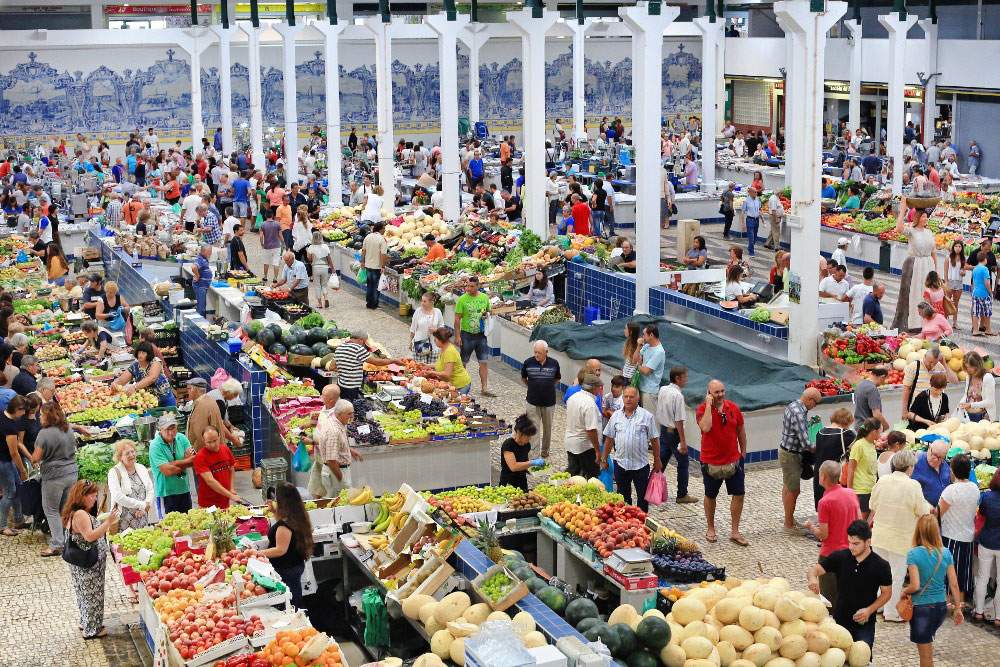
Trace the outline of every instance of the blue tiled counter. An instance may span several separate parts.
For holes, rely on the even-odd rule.
[[[614,320],[631,317],[635,309],[635,279],[634,275],[608,271],[589,264],[574,262],[567,262],[566,305],[579,322],[584,322],[584,311],[587,306],[594,306],[600,309],[600,319]]]

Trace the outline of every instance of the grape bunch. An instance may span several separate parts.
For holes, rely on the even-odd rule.
[[[717,567],[705,560],[703,554],[699,552],[691,554],[677,554],[672,556],[654,555],[652,559],[654,567],[658,572],[669,573],[670,577],[687,579],[692,582],[699,582],[714,578]]]
[[[356,419],[347,425],[348,435],[360,446],[373,446],[384,445],[388,443],[388,439],[383,431],[377,423],[363,419]],[[369,430],[365,433],[359,433],[358,429],[363,426],[368,426]]]
[[[447,406],[441,399],[434,398],[428,403],[422,399],[420,394],[412,393],[404,397],[400,402],[407,411],[412,410],[420,410],[423,417],[438,417],[443,416]]]
[[[352,401],[356,417],[359,418],[363,418],[371,411],[377,410],[379,409],[371,399],[364,397],[360,397]]]
[[[480,591],[489,599],[495,603],[508,594],[511,589],[516,583],[512,578],[502,571],[498,571],[480,585]]]

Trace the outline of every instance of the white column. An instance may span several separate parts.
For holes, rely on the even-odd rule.
[[[90,4],[90,9],[91,29],[104,29],[108,27],[105,19],[103,2],[100,0],[93,0]]]
[[[817,345],[818,274],[816,264],[820,248],[820,184],[822,169],[820,160],[823,129],[824,74],[826,40],[828,31],[846,12],[847,3],[842,1],[828,1],[825,12],[811,12],[809,0],[785,0],[773,6],[779,24],[787,34],[795,34],[797,49],[792,55],[796,65],[792,71],[796,80],[793,89],[797,94],[791,99],[796,121],[800,123],[795,143],[786,145],[788,152],[794,152],[797,167],[791,175],[792,209],[788,222],[790,228],[792,253],[791,270],[801,280],[801,303],[792,305],[789,332],[789,361],[815,366]]]
[[[886,151],[893,164],[892,193],[900,196],[902,188],[902,175],[904,120],[904,96],[905,90],[904,67],[906,36],[908,31],[917,22],[917,16],[909,15],[904,19],[900,19],[898,14],[890,14],[879,17],[879,22],[887,29],[889,40],[889,72]]]
[[[480,120],[479,100],[480,96],[480,80],[479,76],[480,60],[480,51],[482,47],[489,39],[489,35],[486,24],[476,23],[469,23],[464,30],[458,36],[466,45],[469,50],[469,105],[468,112],[469,122],[473,125]]]
[[[844,23],[851,35],[852,44],[851,49],[849,102],[849,112],[848,127],[853,134],[860,126],[861,89],[862,75],[862,22],[851,20]]]
[[[585,122],[585,34],[587,30],[594,22],[590,19],[584,19],[582,26],[575,19],[567,21],[566,25],[573,31],[573,63],[572,78],[573,100],[573,139],[586,139]]]
[[[298,156],[298,138],[296,72],[296,56],[295,49],[296,37],[301,30],[303,26],[283,23],[274,26],[275,30],[282,36],[283,42],[282,54],[283,72],[283,105],[285,166],[288,182],[298,181],[301,177]]]
[[[191,108],[192,118],[191,127],[192,145],[196,150],[204,136],[204,128],[202,114],[203,109],[201,79],[201,56],[204,51],[211,43],[211,34],[208,30],[201,27],[194,27],[184,31],[191,39],[189,44],[178,44],[187,51],[190,61]]]
[[[339,37],[347,24],[343,22],[333,24],[318,19],[311,25],[325,36],[325,111],[327,146],[327,163],[329,183],[329,200],[339,206],[342,202],[343,187],[342,166],[342,139],[339,78]]]
[[[797,152],[788,149],[799,141],[800,127],[799,121],[796,116],[795,98],[804,94],[799,90],[795,90],[795,78],[794,73],[797,67],[796,59],[799,46],[794,32],[787,30],[785,34],[785,52],[784,109],[784,118],[779,118],[776,125],[783,128],[786,148],[784,169],[785,175],[785,186],[790,188],[793,178],[793,173],[796,168],[796,160]]]
[[[930,145],[934,137],[934,123],[937,111],[936,94],[936,83],[937,77],[933,76],[938,70],[938,24],[933,19],[922,19],[918,21],[925,34],[925,42],[927,49],[927,65],[926,76],[929,77],[924,89],[923,120],[922,124],[923,132],[923,143],[925,147]]]
[[[632,35],[633,42],[632,53],[633,68],[640,66],[639,77],[633,77],[633,93],[632,116],[633,143],[639,146],[636,155],[636,312],[649,313],[649,290],[659,282],[660,231],[659,201],[661,197],[662,173],[658,140],[662,105],[662,59],[664,30],[679,16],[679,7],[661,4],[660,15],[649,15],[646,2],[638,2],[634,7],[619,7],[619,15]],[[639,144],[635,142],[635,131],[639,132]]]
[[[441,143],[443,163],[442,185],[444,196],[443,211],[446,221],[457,221],[460,214],[460,170],[458,128],[457,40],[459,35],[469,23],[469,15],[457,14],[454,20],[449,21],[446,13],[442,12],[436,15],[426,17],[425,22],[438,34],[439,60],[439,89],[441,128]]]
[[[718,118],[716,109],[717,99],[716,87],[718,80],[717,72],[718,64],[718,46],[724,39],[723,31],[724,21],[717,20],[713,21],[707,16],[697,18],[693,21],[702,34],[702,154],[702,189],[707,192],[715,192],[716,188],[715,180],[717,122]]]
[[[726,48],[725,27],[726,23],[722,16],[718,18],[721,23],[722,37],[719,39],[716,52],[716,61],[717,67],[716,82],[716,117],[717,127],[724,127],[727,120],[731,120],[732,110],[730,110],[730,118],[726,118],[726,104],[727,98],[726,91],[725,68],[725,58]]]
[[[523,115],[525,127],[524,139],[526,179],[524,191],[523,214],[526,226],[541,237],[548,237],[548,218],[544,194],[545,164],[544,158],[545,144],[545,37],[547,32],[556,22],[558,14],[544,9],[541,18],[533,18],[531,8],[505,14],[509,23],[513,24],[523,38],[525,61],[523,65]]]
[[[265,158],[263,144],[262,91],[260,56],[260,42],[261,28],[256,28],[248,21],[238,23],[240,27],[248,37],[248,57],[247,62],[248,70],[251,157],[254,168],[263,172],[265,168]]]
[[[393,117],[392,92],[392,70],[391,23],[383,23],[378,15],[364,20],[364,25],[373,33],[375,42],[376,71],[377,123],[377,148],[379,171],[379,183],[384,191],[384,211],[391,214],[395,205],[396,189],[393,152],[395,147]]]
[[[231,60],[231,41],[237,27],[224,28],[220,25],[212,25],[211,30],[218,36],[219,56],[220,110],[222,133],[223,153],[228,156],[234,151],[233,140]]]

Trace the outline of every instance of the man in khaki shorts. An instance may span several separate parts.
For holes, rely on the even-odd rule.
[[[802,461],[802,452],[814,450],[808,436],[808,411],[815,407],[822,399],[821,393],[816,388],[807,388],[798,399],[786,407],[782,422],[782,431],[779,446],[778,458],[782,471],[783,484],[782,495],[784,514],[784,524],[783,529],[787,532],[799,532],[794,520],[794,513],[800,490],[800,483],[803,466]]]

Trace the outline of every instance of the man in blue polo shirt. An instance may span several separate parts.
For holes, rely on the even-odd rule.
[[[249,217],[249,196],[250,182],[245,178],[245,173],[241,172],[237,179],[232,183],[233,193],[233,211],[236,217],[240,218],[241,224],[245,225]]]
[[[470,190],[474,190],[476,186],[483,182],[484,174],[484,165],[481,155],[481,151],[477,149],[474,154],[473,158],[469,162],[468,166],[470,178]]]
[[[862,308],[863,320],[864,323],[875,322],[879,324],[883,324],[883,314],[881,308],[880,301],[885,292],[885,285],[882,283],[875,283],[871,292],[864,299]]]

